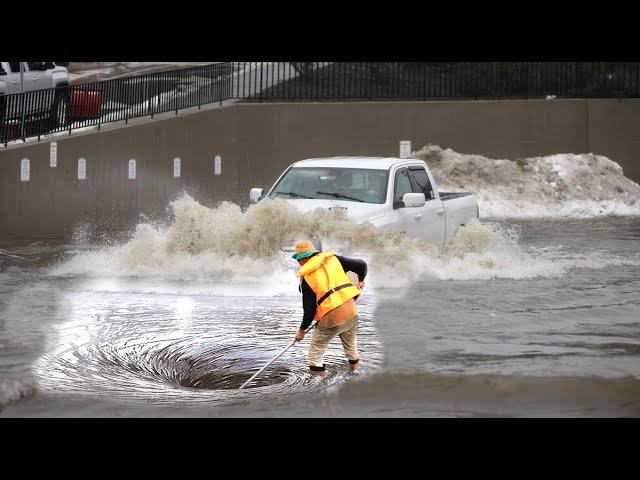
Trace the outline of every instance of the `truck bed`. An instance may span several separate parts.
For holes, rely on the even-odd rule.
[[[459,198],[472,195],[472,193],[470,192],[442,192],[441,190],[440,195],[440,199],[443,201],[451,200],[452,199]]]

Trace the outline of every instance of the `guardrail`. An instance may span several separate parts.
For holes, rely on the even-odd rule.
[[[460,62],[454,63],[410,62],[225,62],[57,88],[0,96],[0,142],[6,144],[11,141],[48,134],[95,126],[168,112],[231,100],[254,102],[400,100],[533,98],[581,98],[640,97],[640,63],[572,62]]]

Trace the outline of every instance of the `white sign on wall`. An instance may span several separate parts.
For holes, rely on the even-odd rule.
[[[181,175],[181,160],[179,157],[175,157],[173,161],[173,177],[178,179]]]
[[[26,158],[25,158],[21,160],[20,177],[20,178],[22,182],[26,182],[30,181],[30,160]]]
[[[57,142],[51,142],[50,145],[50,167],[53,168],[57,167]]]
[[[411,141],[405,140],[401,141],[400,142],[400,158],[404,159],[406,158],[410,158],[411,156]]]
[[[85,180],[86,178],[86,159],[82,158],[80,158],[79,160],[78,158],[77,171],[77,175],[79,180]]]
[[[134,159],[130,159],[128,163],[128,180],[132,180],[136,179],[136,160]]]
[[[221,164],[222,160],[220,156],[218,154],[214,159],[214,174],[217,175],[221,175]]]

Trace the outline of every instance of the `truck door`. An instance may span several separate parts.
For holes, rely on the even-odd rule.
[[[2,77],[7,86],[7,94],[20,94],[23,86],[25,92],[33,90],[33,82],[26,68],[26,63],[23,63],[25,70],[23,75],[24,83],[21,83],[20,66],[20,62],[5,62],[4,66],[8,67],[6,76]],[[23,107],[23,102],[20,96],[8,98],[6,102],[7,118],[16,119],[21,118]],[[28,102],[24,102],[24,109],[25,115],[29,115],[30,111]]]
[[[52,105],[55,93],[52,89],[53,85],[53,78],[51,72],[47,70],[45,62],[27,62],[29,70],[29,76],[33,83],[32,88],[39,91],[39,93],[34,95],[33,100],[33,105],[32,110],[39,113],[48,112]]]
[[[414,227],[417,231],[416,235],[435,245],[440,249],[444,248],[446,229],[446,217],[443,202],[436,196],[425,168],[421,166],[416,165],[409,167],[409,172],[411,179],[414,193],[424,193],[426,201],[424,206],[411,209],[413,212]]]
[[[391,214],[392,220],[387,226],[400,231],[411,237],[416,237],[418,232],[414,225],[415,221],[412,216],[417,212],[416,208],[405,207],[401,199],[405,193],[412,193],[413,189],[407,167],[399,168],[395,173],[393,183],[393,197],[392,199],[393,209]]]
[[[7,74],[4,79],[7,85],[7,94],[11,94],[20,93],[21,88],[20,81],[20,62],[6,62],[8,67]]]
[[[25,67],[24,76],[24,91],[34,92],[46,88],[46,78],[41,74],[45,73],[39,70],[38,69],[43,62],[24,62]],[[42,93],[33,93],[26,97],[26,101],[25,105],[27,113],[34,114],[38,114],[47,110]]]
[[[33,81],[33,85],[34,89],[38,90],[42,90],[54,87],[52,78],[51,73],[46,70],[45,66],[45,62],[27,62],[29,70],[29,75]]]

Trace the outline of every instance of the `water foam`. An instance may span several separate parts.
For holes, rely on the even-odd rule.
[[[21,399],[33,396],[36,392],[36,387],[35,383],[32,379],[28,379],[8,377],[0,377],[0,410],[10,403],[15,402]]]
[[[358,225],[343,212],[319,209],[310,214],[301,214],[292,204],[280,199],[266,201],[251,206],[244,212],[236,205],[225,201],[215,208],[207,208],[186,194],[170,204],[173,220],[167,225],[139,224],[130,240],[123,245],[104,247],[88,252],[78,253],[69,260],[50,269],[49,274],[67,276],[160,278],[164,280],[192,280],[242,284],[269,284],[273,293],[285,289],[289,292],[296,265],[280,247],[292,245],[295,239],[318,237],[324,239],[324,250],[338,249],[342,252],[370,253],[379,272],[392,284],[394,279],[401,280],[409,272],[416,270],[411,254],[437,253],[437,249],[421,240],[406,238],[397,231],[377,229],[367,222]]]
[[[341,210],[331,211],[321,209],[303,215],[294,206],[282,199],[264,201],[243,211],[236,205],[225,202],[214,208],[208,208],[186,195],[171,203],[172,219],[167,225],[139,224],[130,240],[124,244],[80,252],[68,260],[51,268],[49,273],[58,276],[87,276],[101,279],[98,284],[109,278],[138,277],[143,279],[187,281],[226,286],[217,293],[230,294],[228,287],[236,285],[240,293],[247,294],[246,286],[251,285],[251,295],[297,294],[295,276],[296,265],[281,248],[300,238],[322,237],[324,250],[363,257],[369,263],[371,274],[369,284],[375,288],[399,288],[423,274],[441,279],[463,280],[497,278],[526,278],[559,276],[575,266],[600,268],[620,259],[599,258],[597,263],[579,265],[572,256],[558,258],[558,251],[535,251],[519,245],[517,230],[493,223],[483,223],[475,219],[466,227],[462,227],[444,252],[420,239],[409,238],[396,231],[377,228],[367,222],[358,224]]]
[[[620,165],[604,156],[591,154],[560,154],[514,160],[502,159],[491,159],[480,155],[464,154],[429,144],[413,154],[413,158],[426,160],[441,191],[471,191],[478,197],[481,218],[550,218],[555,217],[588,218],[614,215],[619,216],[640,215],[640,185],[625,177]]]

